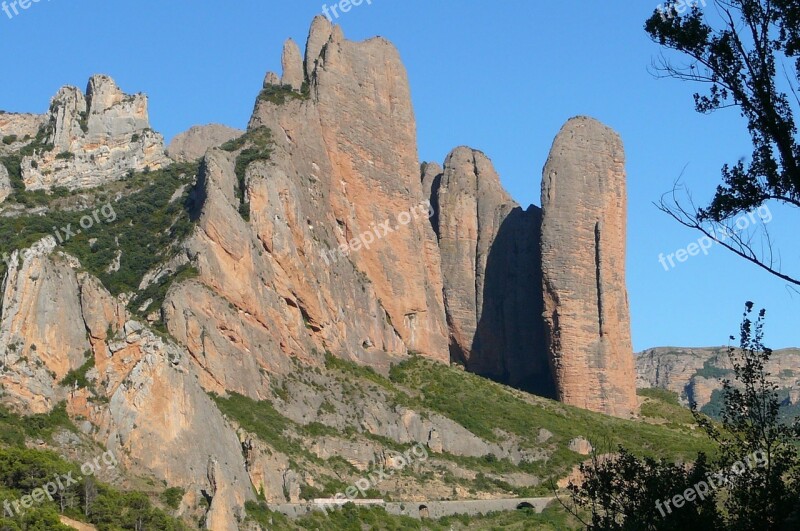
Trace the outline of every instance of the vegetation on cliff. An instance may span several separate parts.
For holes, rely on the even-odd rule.
[[[194,225],[190,215],[193,204],[192,186],[197,167],[194,163],[175,164],[162,170],[131,175],[129,179],[92,192],[93,206],[71,210],[53,208],[40,215],[35,214],[0,218],[0,255],[27,248],[40,239],[50,236],[63,238],[62,249],[80,260],[83,267],[102,282],[112,294],[137,291],[143,276],[158,264],[168,259],[178,251],[178,244],[189,235]],[[88,230],[80,230],[80,221],[86,216],[91,217],[106,205],[110,205],[113,211],[107,208]],[[62,230],[68,227],[74,234],[66,238]],[[4,275],[7,266],[4,262],[0,266],[0,278]],[[119,258],[119,267],[112,267]]]
[[[22,417],[0,408],[0,531],[28,531],[45,530],[68,531],[73,529],[61,523],[59,516],[64,515],[78,521],[93,524],[100,530],[124,530],[157,529],[167,531],[188,529],[185,525],[154,505],[148,494],[138,491],[124,491],[90,477],[82,477],[81,467],[64,459],[51,450],[25,447],[31,440],[50,441],[55,433],[64,430],[77,432],[62,404],[48,414]],[[46,497],[18,511],[13,504],[57,477],[68,476],[78,481],[72,484],[65,480],[52,500]]]

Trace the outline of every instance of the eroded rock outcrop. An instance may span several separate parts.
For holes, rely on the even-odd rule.
[[[209,529],[236,529],[236,518],[245,502],[253,497],[237,437],[198,382],[197,369],[180,346],[166,341],[132,319],[121,302],[109,294],[96,278],[84,272],[76,259],[57,251],[54,239],[49,236],[22,253],[16,251],[11,258],[11,265],[3,285],[0,327],[0,346],[3,401],[17,410],[32,413],[48,413],[58,402],[65,401],[70,416],[88,419],[96,439],[112,450],[127,467],[144,468],[171,485],[181,485],[208,499],[210,504],[206,517]],[[92,366],[86,373],[90,387],[66,387],[60,383],[68,372],[85,365],[88,360]],[[207,463],[214,463],[213,483],[205,468]]]
[[[662,388],[675,392],[684,404],[695,402],[700,409],[712,401],[715,391],[722,391],[724,379],[732,380],[734,386],[740,385],[734,379],[735,374],[727,347],[701,348],[658,347],[647,350],[636,356],[637,388]],[[785,405],[796,405],[796,389],[800,383],[800,348],[776,349],[764,368],[778,388],[780,396],[786,396]]]
[[[628,416],[637,410],[634,362],[631,343],[629,311],[625,278],[626,222],[626,187],[623,145],[618,135],[595,120],[580,117],[569,120],[556,137],[544,171],[542,186],[542,253],[545,318],[554,375],[559,399],[572,405],[617,416]]]
[[[282,84],[290,87],[295,90],[300,90],[305,80],[303,64],[303,58],[297,45],[292,39],[288,39],[284,46],[282,60],[283,75],[281,79]]]
[[[542,213],[534,206],[525,211],[504,191],[490,160],[481,152],[461,146],[448,155],[442,175],[433,176],[437,166],[425,165],[422,185],[433,190],[437,214],[436,218],[451,346],[451,357],[463,363],[471,371],[546,396],[554,396],[542,320],[531,322],[530,315],[541,315],[543,310],[539,240]]]
[[[0,151],[9,150],[36,137],[40,129],[46,123],[46,115],[42,115],[27,113],[9,113],[0,111],[0,141]]]
[[[167,152],[170,158],[179,162],[186,162],[198,160],[212,147],[218,147],[225,143],[242,135],[244,131],[219,124],[209,124],[202,126],[194,126],[173,138],[168,147]]]
[[[123,178],[131,171],[141,171],[146,168],[157,169],[167,163],[162,136],[150,128],[147,107],[147,98],[144,94],[125,95],[108,76],[97,75],[90,78],[85,96],[78,88],[69,86],[62,88],[53,99],[46,117],[42,142],[33,155],[24,158],[21,165],[22,178],[27,189],[34,190],[61,187],[69,189],[87,188]]]
[[[78,279],[68,257],[54,253],[56,243],[54,238],[48,237],[24,251],[16,251],[10,256],[9,267],[3,282],[0,309],[0,354],[2,360],[3,390],[12,405],[26,411],[41,413],[50,411],[64,396],[53,383],[64,378],[68,372],[81,366],[85,361],[84,354],[90,347],[81,313]]]
[[[8,172],[4,165],[0,164],[0,204],[12,193],[12,188]]]
[[[413,350],[443,362],[449,359],[438,248],[426,207],[424,216],[418,208],[427,201],[420,182],[415,123],[406,74],[395,48],[382,38],[358,43],[348,41],[321,16],[312,23],[305,65],[315,65],[304,81],[309,84],[308,95],[298,95],[281,104],[260,98],[249,126],[250,132],[266,126],[273,134],[272,163],[252,166],[247,178],[252,224],[271,267],[284,274],[277,290],[285,300],[296,301],[310,324],[334,353],[364,361]],[[357,239],[370,233],[372,242],[359,244]],[[292,51],[287,53],[295,68],[298,62]]]

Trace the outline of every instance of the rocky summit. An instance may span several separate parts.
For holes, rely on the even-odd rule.
[[[150,129],[146,95],[125,95],[109,76],[97,75],[90,78],[85,94],[74,86],[64,86],[52,99],[49,110],[45,116],[13,115],[4,123],[0,120],[0,136],[25,142],[26,138],[34,137],[29,146],[30,154],[24,157],[20,166],[21,177],[26,190],[50,190],[54,188],[78,189],[97,186],[111,180],[120,180],[130,172],[161,168],[167,161],[162,136]]]
[[[637,416],[636,380],[625,279],[626,206],[625,159],[620,136],[591,118],[571,118],[557,136],[542,177],[542,207],[518,205],[504,189],[489,157],[476,149],[458,146],[441,163],[420,161],[408,76],[396,48],[382,37],[354,43],[322,16],[313,20],[304,53],[292,39],[285,43],[281,75],[267,73],[245,132],[218,125],[195,127],[175,138],[166,151],[162,136],[150,128],[146,95],[126,95],[107,75],[92,76],[85,93],[73,86],[60,89],[45,115],[0,113],[0,227],[4,260],[0,304],[0,381],[2,406],[19,415],[63,413],[80,425],[74,436],[113,450],[124,467],[181,490],[175,514],[209,529],[239,529],[258,499],[274,506],[331,496],[377,464],[392,463],[392,451],[420,443],[438,471],[424,482],[412,473],[375,488],[399,500],[470,499],[474,478],[492,476],[480,495],[485,499],[529,491],[549,477],[560,479],[585,457],[589,431],[608,415],[628,419]],[[506,423],[506,413],[485,415],[486,400],[500,400],[517,421]],[[636,423],[611,418],[622,434]],[[430,509],[417,503],[415,517]]]
[[[637,405],[628,302],[625,280],[626,218],[627,203],[623,147],[618,134],[594,120],[580,117],[569,121],[556,137],[544,170],[542,185],[542,262],[547,342],[559,399],[567,403],[613,415],[628,415],[636,411]]]

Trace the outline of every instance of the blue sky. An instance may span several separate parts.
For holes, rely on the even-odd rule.
[[[797,322],[800,296],[780,281],[718,247],[665,271],[657,257],[690,246],[700,235],[678,225],[652,206],[682,172],[698,204],[707,202],[719,181],[721,164],[749,156],[750,147],[743,121],[735,110],[702,117],[693,111],[693,84],[655,79],[647,69],[660,50],[643,32],[643,24],[656,5],[655,0],[617,2],[505,0],[501,2],[466,0],[372,0],[337,18],[348,38],[359,40],[380,34],[396,44],[408,70],[418,123],[421,159],[442,161],[452,148],[466,144],[490,155],[511,195],[523,205],[539,204],[541,172],[554,137],[568,117],[590,115],[619,131],[625,143],[628,161],[629,210],[628,283],[635,350],[664,345],[701,346],[725,344],[728,336],[737,332],[745,299],[768,309],[767,343],[775,348],[800,345]],[[68,83],[82,87],[93,73],[109,73],[125,91],[148,93],[152,126],[169,138],[193,125],[214,122],[245,128],[266,70],[280,71],[281,45],[290,36],[303,46],[312,17],[321,12],[322,1],[238,0],[234,2],[195,0],[112,2],[101,0],[42,0],[10,19],[0,10],[0,72],[0,110],[43,113],[59,87]],[[773,208],[770,228],[786,269],[800,274],[797,239],[786,227],[797,226],[798,213]]]

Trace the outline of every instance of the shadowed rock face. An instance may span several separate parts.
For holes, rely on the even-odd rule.
[[[205,154],[208,149],[219,146],[230,140],[240,137],[244,132],[233,128],[218,124],[209,124],[202,126],[195,126],[176,136],[170,143],[167,151],[170,158],[179,162],[185,162],[198,160]]]
[[[579,117],[570,120],[556,137],[544,171],[542,186],[542,253],[545,320],[554,375],[560,400],[572,405],[617,416],[626,416],[636,411],[635,374],[630,332],[630,322],[625,277],[626,215],[626,188],[623,147],[618,135],[595,120]]]
[[[530,206],[526,212],[519,206],[510,211],[501,224],[492,246],[486,265],[484,287],[483,308],[473,344],[473,352],[478,353],[477,362],[485,367],[475,371],[497,380],[544,397],[552,398],[556,396],[545,340],[544,321],[530,319],[530,315],[540,315],[543,309],[540,241],[541,211],[538,207]]]
[[[423,187],[431,190],[436,214],[434,220],[441,250],[445,300],[450,334],[451,358],[475,373],[546,396],[554,396],[544,339],[543,321],[531,321],[530,315],[540,315],[543,309],[541,285],[541,259],[539,250],[540,210],[534,206],[525,211],[506,194],[490,160],[481,152],[461,146],[448,155],[442,175],[433,175],[439,166],[428,164],[423,169]]]

